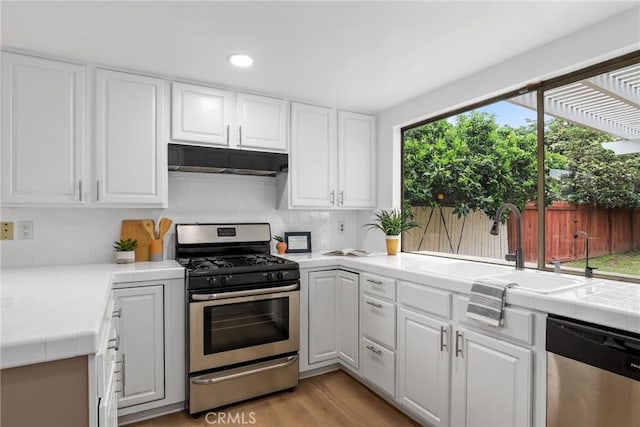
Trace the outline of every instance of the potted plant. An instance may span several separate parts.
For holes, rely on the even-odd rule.
[[[118,241],[115,241],[113,246],[116,253],[116,263],[121,264],[127,263],[131,263],[135,262],[135,250],[138,245],[138,241],[134,239],[130,239],[122,240]]]
[[[392,210],[381,210],[375,213],[374,212],[375,219],[374,221],[364,225],[369,227],[369,229],[378,229],[383,231],[386,236],[386,245],[388,255],[397,255],[400,239],[400,235],[404,232],[421,225],[418,222],[414,221],[408,213],[404,213],[397,209]]]
[[[276,235],[272,238],[277,242],[276,245],[276,249],[278,254],[283,254],[285,253],[287,249],[287,245],[283,237],[279,235]]]

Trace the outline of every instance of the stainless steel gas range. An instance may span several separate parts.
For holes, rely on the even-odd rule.
[[[263,223],[239,224],[176,224],[176,260],[186,268],[187,316],[187,391],[186,408],[191,415],[224,405],[280,390],[294,388],[298,383],[299,322],[299,268],[297,263],[270,255],[271,232],[269,224]]]

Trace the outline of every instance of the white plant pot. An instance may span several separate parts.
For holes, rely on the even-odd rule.
[[[135,261],[135,251],[116,251],[116,263],[119,264],[134,263]]]

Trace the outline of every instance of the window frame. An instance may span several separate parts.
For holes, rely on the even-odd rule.
[[[544,200],[544,183],[545,179],[544,166],[545,155],[544,138],[544,96],[546,91],[631,65],[640,63],[640,49],[627,54],[574,71],[544,80],[530,83],[520,88],[513,90],[450,110],[405,126],[400,129],[401,135],[400,154],[401,168],[400,190],[401,206],[404,206],[404,179],[405,175],[404,162],[405,133],[409,130],[444,119],[464,113],[527,93],[536,91],[537,135],[537,160],[538,164],[537,185],[537,200]],[[537,210],[538,220],[537,236],[538,240],[537,270],[548,271],[554,270],[545,264],[545,230],[545,208]],[[640,283],[640,278],[617,275],[607,272],[603,273],[597,272],[594,277],[627,282]],[[431,252],[430,255],[461,259],[461,257],[447,256],[452,254],[442,254]],[[582,275],[580,271],[563,271],[563,274]],[[401,251],[404,252],[404,243],[401,243]]]

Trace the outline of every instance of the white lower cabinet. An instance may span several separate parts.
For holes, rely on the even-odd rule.
[[[398,325],[398,386],[398,402],[408,408],[414,413],[434,426],[440,427],[449,425],[449,399],[451,364],[449,339],[451,328],[449,323],[400,307]]]
[[[309,339],[308,346],[309,350],[308,363],[312,364],[338,358],[338,344],[337,333],[338,329],[337,316],[338,282],[337,270],[309,272],[308,300],[308,311]]]
[[[355,273],[340,270],[338,273],[338,290],[339,294],[338,299],[338,350],[340,360],[352,366],[353,368],[358,369],[359,363],[358,338],[359,334],[358,327],[359,318],[358,313],[359,279],[359,275]]]
[[[456,332],[456,350],[458,354],[454,361],[452,387],[452,414],[451,425],[473,427],[508,427],[512,426],[525,427],[532,425],[532,350],[484,335],[465,328],[459,328]]]
[[[115,289],[116,311],[119,315],[118,328],[120,343],[118,354],[121,373],[121,392],[117,403],[120,408],[152,401],[164,398],[164,344],[163,285],[154,285],[119,289]]]
[[[358,299],[359,279],[358,274],[346,271],[332,269],[324,271],[316,271],[308,273],[308,364],[312,365],[321,362],[334,361],[342,361],[354,369],[358,370]]]
[[[466,317],[466,299],[427,286],[401,282],[399,286],[398,354],[398,402],[420,418],[433,426],[502,427],[527,427],[532,425],[533,379],[533,350],[507,341],[500,334],[507,331],[516,336],[527,336],[532,326],[533,314],[511,309],[505,313],[505,325],[501,328],[487,328],[480,324],[472,326],[479,330],[487,329],[487,333],[481,333],[465,325],[472,323]]]
[[[171,412],[182,407],[185,399],[185,325],[184,279],[114,283],[115,308],[114,312],[119,339],[119,349],[116,355],[118,372],[118,420],[120,424],[133,422],[166,412]]]
[[[395,389],[395,352],[384,347],[362,336],[362,366],[361,373],[366,379],[388,395],[393,396]]]
[[[362,376],[369,382],[388,395],[394,397],[395,393],[396,363],[396,284],[395,280],[375,275],[367,274],[362,276],[363,282],[360,295],[361,357],[362,364],[361,369]]]

